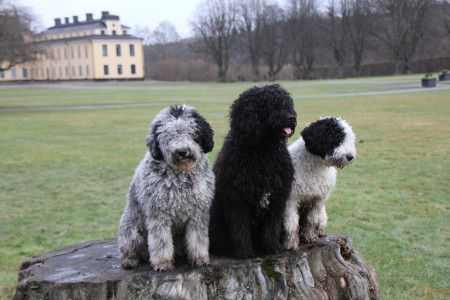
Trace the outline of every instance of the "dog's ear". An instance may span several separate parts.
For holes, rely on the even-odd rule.
[[[156,122],[152,124],[147,137],[147,146],[149,149],[150,153],[155,160],[163,160],[163,155],[159,145],[158,137],[159,133],[157,131],[161,124],[160,122]]]
[[[305,146],[306,150],[311,153],[320,157],[325,158],[326,152],[326,140],[325,142],[326,127],[324,123],[317,121],[319,122],[314,122],[305,127],[300,134],[305,142]]]
[[[197,136],[196,141],[201,147],[204,153],[208,153],[213,150],[214,144],[214,139],[213,141],[214,132],[210,125],[198,112],[194,112],[193,116],[196,122],[197,126]]]
[[[265,129],[263,125],[264,122],[262,114],[265,110],[258,107],[258,103],[262,102],[259,88],[255,87],[247,90],[240,94],[238,99],[235,100],[230,107],[229,117],[230,119],[230,128],[233,132],[237,133],[234,137],[234,139],[239,140],[239,143],[244,143],[248,145],[257,144],[261,139],[265,137]]]
[[[305,127],[301,133],[301,135],[305,143],[306,149],[311,153],[322,157],[323,159],[327,155],[332,155],[334,149],[340,145],[345,137],[345,135],[336,118],[330,117],[326,117],[312,123]]]

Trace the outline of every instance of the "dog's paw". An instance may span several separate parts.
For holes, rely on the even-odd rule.
[[[317,241],[318,237],[318,235],[316,234],[310,233],[312,234],[306,234],[300,237],[302,238],[300,239],[302,243],[315,243]]]
[[[169,271],[174,269],[173,262],[172,260],[163,260],[158,262],[154,264],[153,263],[153,267],[154,271]]]
[[[191,258],[190,260],[190,264],[194,266],[201,266],[208,265],[209,263],[209,256],[198,256],[200,257]]]
[[[285,249],[290,251],[294,251],[299,249],[299,240],[298,236],[294,236],[296,237],[288,238],[284,241],[284,245]]]
[[[138,267],[139,261],[138,259],[128,258],[122,258],[121,260],[121,264],[122,268],[126,269],[130,269]]]
[[[318,239],[319,238],[321,238],[326,236],[326,232],[325,234],[322,229],[319,229],[317,232]]]

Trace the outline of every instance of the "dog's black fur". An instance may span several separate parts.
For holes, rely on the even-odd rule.
[[[216,177],[216,184],[215,195],[211,209],[210,234],[210,253],[222,255],[231,254],[236,258],[248,258],[255,257],[256,253],[265,254],[275,254],[284,251],[280,239],[285,205],[290,192],[294,172],[287,148],[287,140],[294,132],[296,124],[296,114],[292,99],[288,92],[278,85],[274,84],[269,86],[251,88],[244,92],[232,103],[230,111],[230,130],[219,153],[213,169]],[[289,127],[291,132],[284,130]]]

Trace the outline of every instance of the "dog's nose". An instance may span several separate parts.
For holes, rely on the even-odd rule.
[[[354,160],[354,156],[350,154],[347,154],[346,157],[346,159],[350,162]]]
[[[296,118],[294,116],[290,116],[289,118],[288,116],[288,122],[291,123],[296,123]]]
[[[179,149],[176,151],[177,155],[181,158],[186,158],[186,157],[188,154],[188,150],[184,148],[183,149]]]

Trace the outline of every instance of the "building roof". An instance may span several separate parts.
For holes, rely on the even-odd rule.
[[[85,36],[75,37],[56,39],[47,40],[36,42],[40,44],[53,43],[60,43],[76,41],[91,40],[142,40],[142,38],[140,38],[130,35],[89,35]]]
[[[79,21],[78,16],[73,16],[73,22],[70,22],[70,19],[66,16],[64,24],[60,18],[55,18],[55,26],[49,28],[42,33],[45,34],[54,34],[65,33],[74,31],[78,31],[94,29],[101,29],[106,28],[105,21],[110,20],[120,20],[119,16],[109,14],[109,11],[102,11],[102,17],[99,19],[93,19],[93,14],[89,13],[86,14],[86,21]],[[122,29],[129,29],[130,27],[122,25],[121,26]]]
[[[45,34],[54,34],[70,32],[74,31],[94,29],[101,29],[106,28],[106,26],[104,22],[96,20],[97,21],[88,21],[76,24],[66,24],[52,27],[43,32]]]

